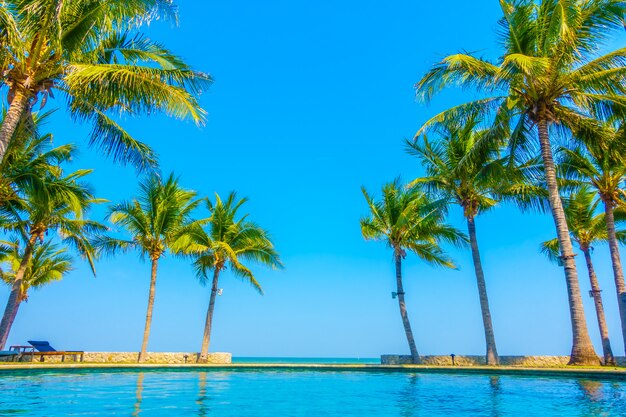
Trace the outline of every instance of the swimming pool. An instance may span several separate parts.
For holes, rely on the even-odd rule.
[[[480,375],[438,374],[407,372],[331,371],[273,369],[207,370],[118,370],[26,371],[0,374],[0,416],[188,416],[499,416],[626,416],[626,381],[606,381],[569,378]]]

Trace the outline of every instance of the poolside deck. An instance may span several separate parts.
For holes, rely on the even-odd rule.
[[[508,375],[529,376],[586,378],[622,380],[626,382],[626,367],[578,367],[536,368],[505,366],[494,367],[488,366],[436,366],[414,365],[377,365],[355,364],[241,364],[218,365],[206,364],[129,364],[77,363],[26,363],[4,363],[0,365],[0,374],[6,372],[35,371],[90,370],[109,370],[113,371],[138,370],[220,370],[239,371],[250,370],[337,371],[395,372],[466,374]]]

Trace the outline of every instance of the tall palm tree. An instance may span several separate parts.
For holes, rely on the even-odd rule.
[[[151,174],[140,183],[140,191],[137,198],[114,205],[109,210],[109,220],[116,226],[124,230],[131,238],[126,240],[102,235],[95,239],[93,243],[100,253],[111,255],[121,251],[135,250],[139,252],[142,259],[148,258],[151,263],[150,285],[146,318],[141,348],[138,358],[139,363],[145,361],[152,319],[155,295],[158,263],[162,256],[166,254],[172,244],[190,224],[192,211],[197,207],[199,201],[195,199],[197,193],[181,188],[178,179],[172,174],[164,181],[155,174]]]
[[[427,192],[452,204],[457,204],[462,208],[467,224],[478,290],[486,342],[486,364],[496,366],[499,362],[484,273],[476,233],[475,217],[494,207],[500,199],[521,196],[529,205],[541,192],[540,188],[525,180],[523,170],[533,166],[528,164],[518,167],[512,167],[508,158],[500,156],[500,149],[496,146],[480,148],[478,153],[473,147],[484,135],[489,134],[489,129],[482,127],[480,116],[476,112],[463,119],[445,121],[437,126],[438,140],[433,144],[426,135],[406,142],[408,152],[418,157],[426,171],[425,176],[412,181],[408,186],[419,186]]]
[[[29,289],[42,287],[52,282],[60,280],[72,269],[72,257],[67,253],[67,249],[51,242],[45,242],[34,249],[31,259],[27,266],[22,279],[19,293],[8,322],[7,337],[10,332],[13,323],[22,302],[27,301]],[[13,288],[24,254],[19,242],[13,243],[13,250],[1,258],[1,261],[9,266],[9,269],[0,271],[0,279]]]
[[[0,216],[5,219],[2,225],[6,230],[16,233],[23,241],[24,246],[20,264],[15,273],[9,298],[0,326],[0,350],[6,342],[11,324],[17,311],[22,293],[23,280],[36,247],[46,241],[50,231],[56,231],[60,242],[77,250],[89,263],[95,274],[94,259],[95,255],[90,240],[94,234],[102,233],[106,228],[99,223],[85,218],[92,206],[103,201],[94,197],[90,189],[80,180],[92,171],[80,170],[66,176],[57,177],[50,175],[42,181],[37,182],[21,191],[22,194],[19,203],[9,202],[0,207]]]
[[[590,293],[594,300],[595,309],[602,342],[604,365],[614,365],[615,361],[611,347],[600,288],[592,261],[591,255],[594,244],[609,241],[606,226],[605,214],[595,214],[600,200],[595,199],[596,193],[587,187],[582,187],[564,200],[564,209],[572,238],[577,244],[584,256],[588,271],[591,289]],[[559,250],[557,238],[542,243],[542,250],[552,261],[558,261]],[[626,243],[626,229],[616,231],[617,239],[622,243]],[[626,220],[617,215],[620,220]]]
[[[452,268],[456,266],[440,246],[443,241],[457,245],[466,243],[466,238],[461,232],[444,222],[446,206],[444,202],[431,200],[421,191],[416,188],[407,189],[397,179],[385,185],[382,190],[382,198],[377,201],[373,199],[363,186],[362,190],[370,212],[368,216],[361,219],[361,230],[363,237],[367,240],[384,241],[393,251],[395,267],[397,291],[396,292],[403,324],[413,363],[419,363],[420,359],[414,339],[406,307],[402,273],[402,260],[406,257],[407,251],[412,252],[424,261],[430,264]]]
[[[626,47],[600,56],[599,48],[614,32],[623,30],[624,2],[620,0],[543,0],[538,3],[534,0],[500,0],[503,17],[499,23],[499,36],[504,50],[499,60],[494,63],[465,52],[448,56],[430,70],[416,85],[417,97],[427,101],[443,88],[451,85],[478,88],[486,97],[448,109],[427,122],[419,131],[418,136],[442,118],[453,118],[469,110],[493,111],[494,128],[491,135],[484,137],[484,142],[508,140],[512,152],[524,151],[528,146],[532,130],[536,129],[543,162],[551,210],[555,224],[565,272],[573,337],[570,364],[597,364],[599,360],[593,348],[587,329],[572,246],[558,189],[550,135],[565,130],[577,132],[592,129],[596,124],[594,116],[625,115],[626,111],[625,87],[622,81],[626,71],[623,59]]]
[[[217,193],[215,204],[207,199],[207,207],[210,213],[210,218],[195,223],[186,234],[180,237],[176,245],[178,250],[192,255],[194,259],[193,265],[197,275],[203,284],[211,280],[211,293],[206,318],[200,354],[197,362],[206,363],[208,356],[214,309],[220,275],[227,268],[236,276],[251,284],[262,295],[262,289],[253,272],[245,263],[250,262],[264,265],[274,269],[282,268],[283,265],[267,231],[256,224],[248,220],[248,214],[241,214],[239,210],[248,200],[246,198],[238,199],[235,192],[231,192],[224,201]]]
[[[141,25],[157,18],[176,18],[176,7],[173,1],[149,0],[32,0],[7,0],[0,3],[0,86],[8,87],[8,111],[0,129],[0,160],[2,159],[19,121],[28,115],[38,101],[42,107],[48,98],[60,93],[67,100],[69,112],[75,120],[93,124],[89,142],[117,161],[130,162],[141,168],[154,165],[157,159],[150,147],[136,140],[110,116],[121,113],[129,115],[148,114],[159,110],[176,117],[189,117],[197,123],[203,123],[204,113],[198,102],[198,95],[211,81],[210,77],[189,67],[182,59],[140,32]]]
[[[624,188],[626,181],[626,122],[618,127],[608,125],[601,129],[601,135],[592,134],[584,138],[585,145],[573,149],[561,148],[561,162],[560,167],[564,177],[584,183],[596,191],[604,207],[605,221],[618,301],[624,345],[626,348],[626,286],[618,245],[618,236],[615,226],[615,209],[626,210],[626,192]]]

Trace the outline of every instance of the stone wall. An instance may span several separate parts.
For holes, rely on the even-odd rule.
[[[148,352],[145,363],[152,364],[193,364],[197,362],[198,356],[198,352]],[[118,363],[122,364],[129,363],[137,363],[138,356],[138,352],[84,352],[83,363]],[[229,353],[217,352],[209,354],[207,363],[212,364],[230,364],[233,356]],[[57,363],[62,361],[61,356],[44,356],[44,363]],[[74,362],[74,358],[71,354],[65,357],[65,362]],[[40,362],[41,358],[35,354],[33,360],[35,362]],[[23,361],[31,360],[28,356],[24,356]],[[80,362],[80,356],[76,359]]]
[[[508,366],[539,367],[559,367],[567,365],[570,356],[500,356],[501,365]],[[455,358],[455,366],[485,366],[485,357],[474,355],[467,356],[457,355]],[[452,366],[452,360],[450,356],[432,355],[420,357],[422,365],[439,366]],[[381,364],[386,365],[402,365],[411,363],[411,356],[407,355],[381,355]],[[616,357],[617,366],[626,366],[626,357]]]

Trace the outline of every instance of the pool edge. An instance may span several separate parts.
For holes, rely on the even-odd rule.
[[[532,368],[510,367],[472,366],[455,366],[393,365],[350,364],[268,364],[264,363],[236,364],[105,364],[83,363],[68,363],[66,364],[35,364],[13,365],[0,365],[0,374],[17,372],[45,370],[59,371],[70,370],[195,370],[203,369],[220,370],[275,370],[318,371],[355,371],[378,372],[405,372],[428,373],[464,374],[509,375],[532,376],[562,376],[580,378],[611,379],[626,380],[626,368],[612,368],[607,369],[570,367],[566,368]]]

